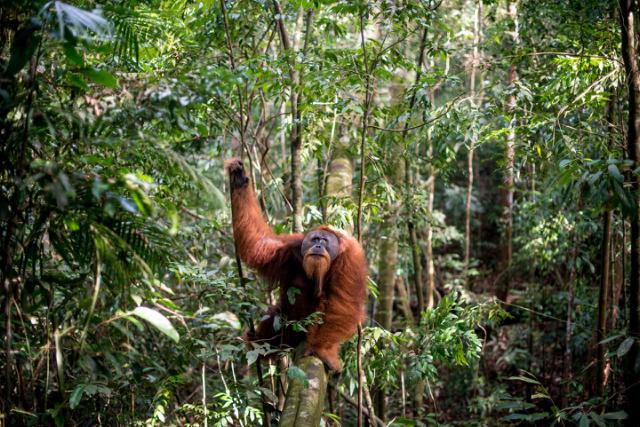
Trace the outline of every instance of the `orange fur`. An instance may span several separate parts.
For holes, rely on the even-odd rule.
[[[322,293],[324,285],[325,277],[331,265],[331,259],[326,250],[324,256],[317,256],[305,254],[303,257],[303,268],[308,278],[314,282],[315,288],[315,296],[320,297]]]
[[[288,320],[302,320],[317,310],[323,314],[323,323],[314,325],[308,328],[305,353],[317,355],[333,370],[340,369],[339,349],[341,344],[354,334],[358,325],[364,318],[364,306],[366,299],[367,266],[363,250],[356,240],[345,233],[324,225],[315,229],[334,233],[339,239],[339,252],[332,263],[328,257],[311,256],[305,257],[300,252],[304,234],[275,235],[263,219],[252,187],[250,183],[232,191],[233,227],[237,250],[241,259],[273,283],[280,284],[280,304],[271,309],[268,317],[258,325],[254,340],[294,346],[305,339],[305,335],[286,328],[275,332],[272,319],[276,315],[286,316]],[[225,162],[225,166],[230,173],[243,167],[236,158]],[[292,304],[288,290],[293,287],[300,291]],[[321,292],[315,293],[319,282]]]

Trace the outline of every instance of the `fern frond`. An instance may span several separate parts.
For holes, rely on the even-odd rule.
[[[115,35],[114,39],[113,54],[114,58],[126,63],[139,64],[141,48],[145,46],[156,46],[158,42],[166,39],[167,35],[175,35],[182,27],[178,14],[171,10],[152,9],[144,6],[139,6],[135,9],[127,8],[114,5],[105,6],[105,15],[113,22]]]

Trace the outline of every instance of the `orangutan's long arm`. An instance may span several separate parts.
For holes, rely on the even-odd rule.
[[[237,158],[226,160],[225,166],[229,173],[231,190],[232,218],[234,237],[238,254],[242,260],[252,267],[257,269],[262,273],[270,276],[269,271],[273,271],[282,260],[286,247],[293,240],[302,238],[297,235],[287,235],[279,236],[274,233],[265,221],[262,215],[252,186],[247,176],[241,160]]]

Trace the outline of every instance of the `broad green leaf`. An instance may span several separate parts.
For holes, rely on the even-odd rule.
[[[63,50],[65,54],[65,55],[69,61],[70,62],[75,65],[82,66],[84,62],[82,57],[71,44],[68,43],[64,45]]]
[[[82,71],[85,76],[94,82],[109,88],[115,88],[117,85],[117,81],[115,77],[110,73],[106,71],[102,70],[97,70],[93,68],[86,68],[82,70]]]
[[[71,409],[75,409],[77,407],[81,400],[83,393],[85,385],[83,384],[78,384],[72,392],[69,398],[69,405]]]
[[[587,414],[586,413],[582,413],[581,415],[580,413],[579,426],[580,427],[588,427],[590,424],[589,418]]]
[[[83,90],[83,91],[87,91],[89,88],[86,82],[80,74],[74,73],[69,73],[66,77],[67,82],[71,85]]]
[[[598,414],[594,412],[592,412],[589,414],[591,418],[598,427],[606,427],[606,423],[602,417]]]
[[[249,351],[246,355],[248,365],[251,365],[256,362],[256,361],[260,355],[260,350],[258,349],[257,349]]]
[[[618,348],[616,352],[616,355],[620,358],[622,358],[631,348],[634,342],[634,338],[633,337],[629,337],[623,341]]]
[[[603,414],[601,418],[612,420],[623,420],[627,419],[628,415],[625,411],[615,411],[617,412],[612,412]]]
[[[146,307],[141,306],[133,310],[131,314],[137,316],[150,323],[161,332],[177,343],[179,340],[179,334],[167,318],[156,310]]]
[[[30,26],[28,27],[17,31],[13,38],[13,43],[11,47],[11,55],[9,61],[5,70],[5,74],[11,76],[17,74],[29,61],[35,52],[41,40],[41,36],[37,32],[37,26]]]
[[[624,178],[622,174],[620,172],[616,164],[610,164],[608,167],[609,174],[617,181],[620,183],[624,183]]]

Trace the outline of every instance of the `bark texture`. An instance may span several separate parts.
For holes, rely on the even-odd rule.
[[[610,266],[611,232],[612,212],[608,209],[603,215],[603,236],[601,251],[601,274],[598,305],[597,320],[595,335],[596,357],[596,370],[594,378],[594,391],[597,396],[603,396],[604,390],[605,345],[599,343],[606,337],[606,329],[609,306],[608,300],[610,289]]]
[[[300,107],[302,96],[302,76],[297,67],[295,59],[297,42],[292,45],[283,17],[283,12],[279,1],[275,0],[273,2],[279,34],[283,50],[287,56],[287,60],[289,68],[290,86],[290,108],[292,123],[290,138],[291,160],[291,200],[294,232],[303,232],[303,191],[301,170],[302,122]],[[311,34],[314,14],[312,9],[306,13],[306,25],[304,45],[302,53],[304,54],[308,46]],[[294,42],[300,38],[298,34],[294,34]]]
[[[465,205],[465,222],[464,265],[468,269],[470,260],[471,250],[471,202],[472,200],[474,171],[473,166],[475,146],[477,141],[477,134],[472,131],[467,156],[467,189]],[[470,65],[471,69],[469,84],[469,93],[472,105],[476,109],[480,103],[480,96],[477,96],[476,89],[476,77],[480,62],[479,47],[481,36],[481,25],[483,6],[482,0],[479,0],[476,9],[476,15],[474,23],[474,33],[473,52]]]
[[[507,125],[507,137],[505,149],[505,166],[503,182],[501,192],[502,220],[503,233],[500,252],[499,268],[501,272],[501,278],[498,282],[496,293],[497,298],[505,302],[509,292],[511,279],[512,243],[513,221],[514,179],[516,132],[516,121],[515,110],[517,105],[515,94],[510,94],[505,109],[505,115],[509,121]],[[508,12],[512,23],[511,34],[514,52],[519,40],[519,29],[517,17],[518,0],[508,2]],[[508,71],[507,86],[513,86],[518,78],[516,64],[511,64]]]
[[[639,220],[637,215],[640,204],[640,183],[637,177],[630,177],[633,191],[635,195],[634,204],[635,215],[631,215],[629,219],[631,224],[630,277],[628,300],[629,310],[629,324],[628,335],[636,339],[626,356],[625,375],[628,419],[626,425],[633,426],[640,425],[640,373],[637,366],[638,350],[638,339],[640,335],[640,314],[639,310],[640,296],[640,281],[639,260],[640,237]],[[620,0],[619,4],[621,31],[621,45],[626,74],[628,97],[627,150],[629,158],[633,163],[632,170],[639,166],[638,157],[640,153],[640,72],[638,62],[636,19],[640,11],[638,6],[638,2],[634,0]]]
[[[294,378],[291,382],[288,389],[285,406],[281,417],[280,424],[281,427],[312,427],[319,426],[321,421],[326,393],[328,378],[323,364],[321,360],[312,356],[308,356],[298,360],[297,365],[306,375],[306,381],[299,378]]]

